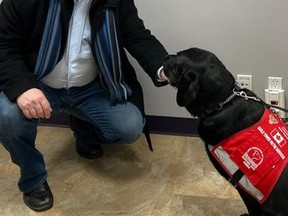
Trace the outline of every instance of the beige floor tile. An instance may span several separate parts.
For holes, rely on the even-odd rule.
[[[187,216],[236,216],[247,211],[245,207],[235,190],[213,169],[204,151],[203,143],[199,138],[161,135],[152,135],[154,147],[154,152],[149,152],[144,136],[138,141],[130,145],[107,145],[103,147],[105,153],[103,157],[95,160],[86,160],[76,154],[73,135],[68,128],[38,127],[37,147],[44,155],[49,176],[48,181],[53,192],[55,201],[52,209],[43,213],[36,213],[26,207],[22,200],[22,194],[18,191],[17,184],[19,173],[18,167],[13,164],[4,148],[0,147],[0,216],[28,216],[33,215],[42,216]]]

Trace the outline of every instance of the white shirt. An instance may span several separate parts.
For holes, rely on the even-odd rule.
[[[92,55],[91,48],[91,28],[89,18],[89,11],[92,0],[74,0],[74,8],[69,25],[69,29],[67,45],[63,57],[53,70],[53,71],[43,78],[40,81],[50,87],[58,89],[62,88],[66,88],[83,86],[89,83],[95,79],[98,73],[97,72],[95,62]]]

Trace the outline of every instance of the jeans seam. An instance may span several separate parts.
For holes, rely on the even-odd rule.
[[[108,140],[105,136],[104,130],[105,131],[97,121],[97,120],[93,118],[85,108],[84,108],[79,107],[78,109],[81,117],[81,113],[83,117],[84,116],[85,116],[92,121],[92,124],[96,127],[97,127],[98,130],[96,132],[97,136],[100,136],[100,139],[104,141],[102,142],[106,142],[108,143],[110,142],[109,139]]]

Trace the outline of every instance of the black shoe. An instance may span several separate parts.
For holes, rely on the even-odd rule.
[[[79,140],[77,138],[76,141],[76,150],[79,155],[87,159],[95,159],[101,157],[103,155],[103,151],[101,147],[101,145],[97,144],[98,145],[93,145],[85,146],[81,145]]]
[[[24,202],[28,207],[37,212],[40,212],[45,211],[53,207],[53,195],[47,182],[46,180],[45,182],[36,189],[33,191],[29,193],[23,193],[23,198]]]

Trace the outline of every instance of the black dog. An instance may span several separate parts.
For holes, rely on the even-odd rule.
[[[236,133],[253,125],[259,121],[263,115],[266,109],[265,104],[262,103],[253,92],[247,89],[241,89],[235,84],[235,80],[233,76],[213,53],[197,48],[193,48],[179,52],[175,55],[168,55],[164,64],[164,70],[165,74],[169,79],[171,85],[177,88],[177,105],[184,107],[194,116],[198,117],[199,121],[198,133],[200,137],[205,143],[207,153],[212,163],[220,174],[228,180],[232,179],[213,156],[210,151],[211,147],[216,145],[220,142]],[[250,216],[288,216],[288,171],[286,165],[280,178],[267,199],[261,204],[252,196],[241,187],[237,187],[237,181],[235,185],[247,208]]]

